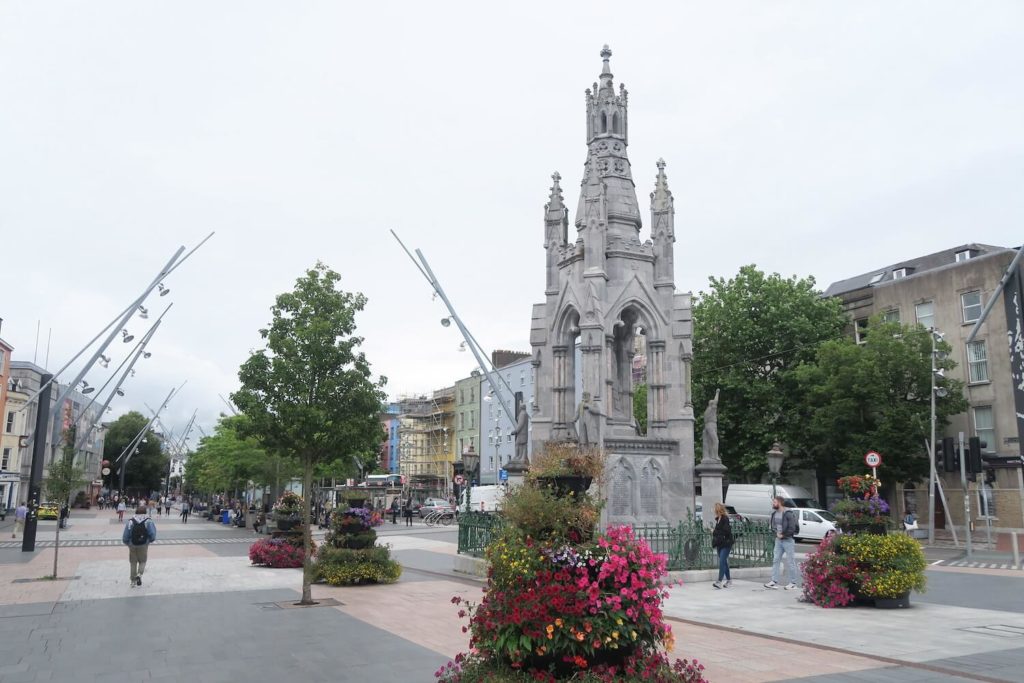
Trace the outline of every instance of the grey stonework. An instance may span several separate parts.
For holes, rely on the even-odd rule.
[[[556,172],[545,212],[544,245],[546,256],[545,303],[534,304],[531,327],[536,398],[531,417],[534,450],[549,441],[573,438],[583,392],[590,395],[592,420],[587,426],[587,441],[602,445],[608,454],[607,505],[604,514],[604,523],[676,522],[694,507],[694,417],[690,397],[690,363],[692,356],[691,294],[674,291],[674,208],[663,161],[659,159],[651,205],[651,239],[640,242],[641,215],[626,149],[628,144],[628,93],[621,85],[616,93],[608,61],[612,53],[605,45],[600,82],[586,92],[588,150],[575,222],[577,238],[569,242],[568,228],[569,212],[563,200],[560,175]],[[648,384],[648,432],[638,437],[633,422],[632,361],[637,334],[645,335]],[[582,388],[577,395],[576,375],[582,378]]]

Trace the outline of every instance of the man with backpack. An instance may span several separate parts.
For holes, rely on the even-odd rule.
[[[148,545],[156,539],[156,528],[151,518],[147,517],[145,504],[140,504],[136,509],[136,513],[125,526],[122,537],[122,543],[129,546],[130,580],[132,586],[141,586],[148,555]]]

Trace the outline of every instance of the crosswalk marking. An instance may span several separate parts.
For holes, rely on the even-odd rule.
[[[959,560],[940,560],[930,563],[934,566],[944,566],[964,568],[999,569],[1007,570],[1008,569],[1015,569],[1014,565],[1007,563],[990,563],[973,561]]]

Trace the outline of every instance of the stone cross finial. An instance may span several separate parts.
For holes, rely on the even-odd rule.
[[[663,171],[666,165],[666,163],[663,158],[659,158],[656,163],[657,167],[660,171]]]
[[[556,186],[558,185],[561,178],[560,174],[556,171],[551,176]]]
[[[603,60],[603,68],[602,75],[610,74],[609,60],[612,55],[612,51],[606,43],[600,53]]]

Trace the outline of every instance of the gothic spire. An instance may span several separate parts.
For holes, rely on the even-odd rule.
[[[673,211],[673,204],[674,200],[671,191],[668,186],[665,170],[666,162],[660,158],[657,162],[658,173],[656,177],[655,190],[650,194],[651,202],[651,211],[654,213]]]
[[[545,207],[547,220],[557,220],[561,221],[564,215],[565,209],[560,182],[561,176],[556,170],[552,175],[553,184],[550,190],[549,200]]]

